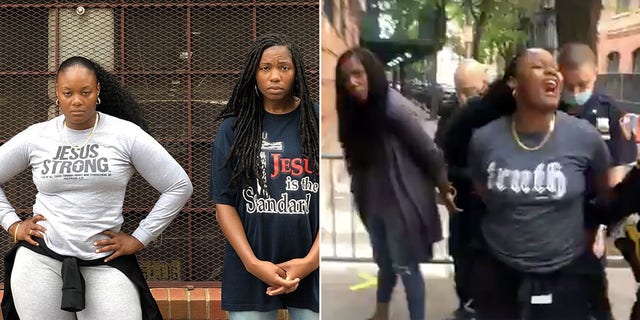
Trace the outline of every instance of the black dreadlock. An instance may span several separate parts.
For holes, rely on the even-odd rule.
[[[516,77],[518,62],[527,50],[519,50],[510,61],[505,70],[503,77],[493,82],[489,87],[486,94],[482,97],[482,101],[491,108],[483,115],[479,115],[478,119],[481,123],[480,127],[488,123],[505,115],[509,115],[515,112],[516,108],[516,102],[513,93],[514,89],[510,87],[509,82]]]
[[[314,105],[311,101],[305,73],[305,69],[302,55],[298,47],[289,40],[286,36],[277,34],[267,34],[257,39],[253,45],[246,60],[244,70],[235,85],[231,96],[226,106],[219,115],[218,120],[237,116],[234,126],[234,140],[225,166],[232,162],[232,174],[231,183],[235,186],[238,178],[242,178],[244,184],[248,185],[252,179],[262,176],[259,154],[261,150],[262,132],[262,120],[264,115],[263,96],[257,92],[256,74],[263,52],[270,47],[279,46],[286,46],[291,55],[295,70],[294,83],[292,94],[300,99],[300,118],[299,127],[302,156],[314,162],[313,167],[317,170],[319,162],[319,127],[318,115],[314,110]],[[265,182],[259,179],[265,188]],[[311,179],[317,179],[316,175]]]
[[[385,73],[385,69],[381,61],[370,50],[363,48],[352,48],[340,56],[336,65],[336,106],[338,117],[338,136],[343,148],[348,171],[355,167],[366,166],[375,162],[380,157],[382,152],[380,147],[381,139],[387,128],[388,120],[386,114],[389,85]],[[342,64],[351,57],[358,59],[364,67],[367,77],[368,88],[366,108],[359,107],[357,101],[348,93],[347,84],[348,79],[342,70]]]
[[[139,126],[146,131],[148,130],[146,123],[143,118],[141,109],[131,93],[122,88],[122,87],[117,79],[96,62],[80,56],[75,56],[65,60],[58,68],[57,74],[73,66],[81,65],[91,71],[96,77],[97,81],[100,85],[100,92],[99,96],[101,103],[96,106],[96,110],[115,117],[132,122]]]

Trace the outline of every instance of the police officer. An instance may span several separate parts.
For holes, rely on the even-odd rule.
[[[481,96],[487,88],[489,82],[486,65],[483,64],[473,59],[465,59],[460,61],[454,75],[454,82],[456,93],[455,98],[442,106],[440,112],[440,118],[437,127],[438,129],[435,136],[435,142],[441,145],[444,139],[443,134],[447,125],[448,121],[451,117],[459,108],[467,103],[468,99]]]
[[[614,186],[623,179],[631,165],[635,164],[638,153],[633,133],[625,135],[621,127],[621,120],[624,116],[624,112],[616,106],[615,101],[610,97],[602,93],[594,92],[597,75],[596,57],[593,51],[587,45],[579,43],[568,43],[561,48],[558,58],[559,67],[564,79],[564,90],[559,109],[575,116],[586,120],[595,126],[608,146],[612,160],[612,166],[609,173],[609,185]],[[606,275],[603,268],[602,274],[594,282],[592,312],[597,319],[612,319],[611,308],[607,295],[606,284]],[[595,231],[599,226],[587,220],[587,228],[591,236],[595,239]],[[595,190],[593,183],[589,183],[588,190]]]
[[[459,306],[454,312],[454,319],[473,319],[473,313],[469,281],[471,274],[471,259],[467,247],[470,241],[470,225],[474,222],[468,217],[474,213],[469,213],[468,201],[466,194],[470,188],[470,179],[461,174],[459,168],[453,163],[449,163],[449,170],[448,175],[451,182],[460,193],[455,204],[466,211],[449,216],[449,252],[453,258],[455,275],[454,279],[456,292],[459,300]],[[445,158],[447,158],[446,145],[446,135],[450,118],[463,106],[471,100],[475,101],[488,87],[488,75],[486,71],[486,66],[473,59],[467,59],[460,62],[454,74],[454,81],[456,89],[456,99],[449,105],[445,105],[442,111],[435,136],[435,141],[445,152]]]

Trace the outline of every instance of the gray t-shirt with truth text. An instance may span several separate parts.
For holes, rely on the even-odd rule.
[[[597,132],[587,121],[572,117],[562,112],[557,112],[555,130],[547,142],[539,150],[529,151],[518,146],[511,131],[511,117],[502,117],[477,130],[474,134],[470,145],[469,164],[474,182],[485,190],[483,198],[489,211],[482,224],[482,232],[491,250],[500,260],[517,269],[526,272],[551,272],[568,264],[588,248],[584,227],[584,196],[587,176],[592,177],[601,175],[609,168],[610,158],[606,145]],[[539,145],[545,134],[521,134],[519,139],[528,147]]]

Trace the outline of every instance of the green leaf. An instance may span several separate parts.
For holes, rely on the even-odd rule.
[[[520,30],[522,24],[521,19],[533,16],[539,9],[541,4],[541,0],[452,0],[447,7],[448,16],[459,25],[462,25],[464,21],[472,21],[475,28],[477,23],[483,23],[479,26],[482,30],[481,35],[481,39],[476,39],[477,34],[474,34],[474,41],[479,42],[479,59],[488,62],[494,60],[493,55],[504,55],[515,49],[517,44],[527,40],[527,36],[524,31]],[[486,19],[483,21],[478,20],[482,11],[486,14]]]

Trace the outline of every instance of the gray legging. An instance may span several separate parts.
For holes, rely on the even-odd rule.
[[[20,319],[81,320],[117,319],[126,320],[141,320],[142,316],[140,299],[136,287],[120,270],[107,266],[79,267],[85,280],[86,286],[85,295],[86,307],[83,311],[75,313],[65,311],[60,309],[62,293],[61,262],[49,257],[34,252],[21,246],[17,251],[11,277],[11,289],[15,306]]]

